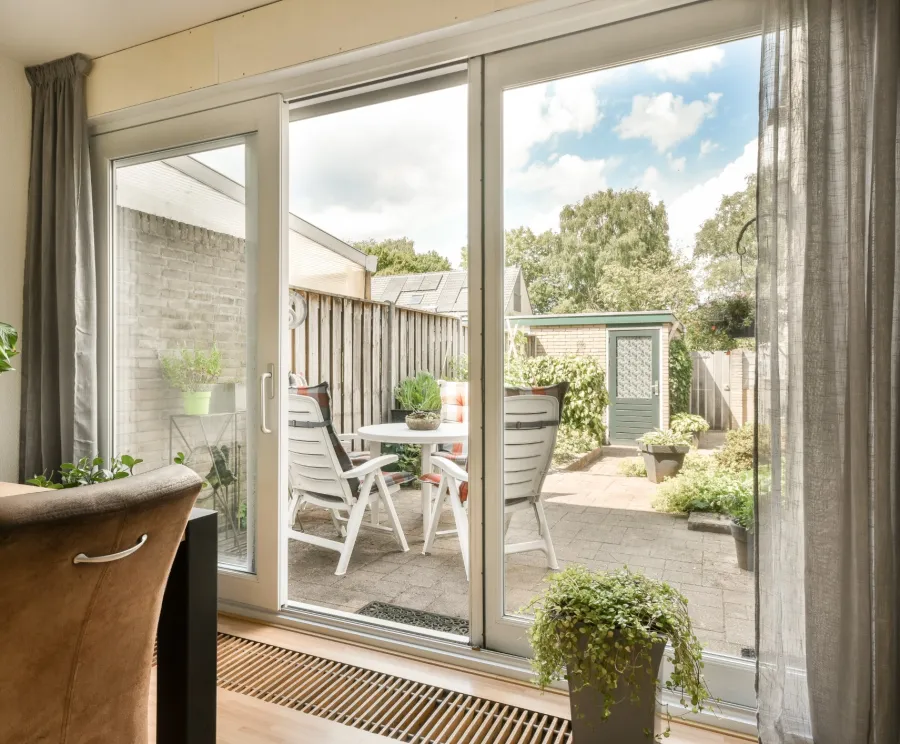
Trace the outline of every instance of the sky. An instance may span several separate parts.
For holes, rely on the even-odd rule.
[[[690,257],[697,230],[715,211],[722,196],[743,189],[747,176],[755,171],[758,105],[759,37],[506,91],[504,95],[504,226],[556,231],[561,208],[601,189],[641,188],[667,207],[672,247]],[[436,250],[458,266],[461,247],[466,244],[467,200],[466,88],[456,87],[299,121],[290,124],[290,211],[345,241],[409,237],[419,251]],[[225,151],[210,153],[203,160],[226,172]]]

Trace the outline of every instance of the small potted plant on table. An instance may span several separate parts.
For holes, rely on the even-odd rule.
[[[441,397],[439,384],[429,372],[420,372],[414,377],[404,379],[397,387],[395,391],[395,396],[398,407],[392,411],[392,422],[406,421],[409,427],[415,429],[436,429],[440,424]]]
[[[563,678],[568,681],[572,718],[573,744],[639,744],[665,735],[656,708],[662,658],[667,643],[671,644],[673,670],[664,687],[681,694],[682,704],[694,712],[701,710],[709,694],[702,676],[701,646],[692,629],[685,598],[666,583],[623,569],[607,573],[590,571],[583,566],[573,565],[549,577],[549,588],[528,607],[535,610],[535,621],[529,632],[537,683],[542,689]]]
[[[208,415],[213,385],[218,381],[222,370],[221,353],[215,345],[208,352],[183,348],[177,355],[161,356],[160,361],[164,377],[170,385],[182,391],[184,406],[184,413],[188,415]]]
[[[654,483],[660,483],[667,478],[675,476],[681,469],[686,455],[690,449],[690,441],[687,435],[669,429],[665,430],[658,429],[643,435],[637,441],[642,453],[647,472],[648,479]]]
[[[692,446],[696,448],[700,447],[700,435],[708,431],[710,427],[709,423],[702,417],[698,415],[687,413],[678,413],[673,416],[670,427],[672,431],[684,435],[692,440]]]

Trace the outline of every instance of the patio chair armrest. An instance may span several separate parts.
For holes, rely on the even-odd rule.
[[[447,473],[450,476],[457,480],[464,482],[468,482],[468,473],[462,468],[451,460],[440,457],[432,457],[431,462],[432,466]]]
[[[355,434],[351,432],[352,433],[340,433],[336,435],[339,441],[343,442],[348,441],[359,438]]]
[[[381,455],[347,471],[345,471],[340,474],[343,479],[360,478],[364,477],[374,471],[379,471],[385,466],[395,462],[399,459],[397,455]]]

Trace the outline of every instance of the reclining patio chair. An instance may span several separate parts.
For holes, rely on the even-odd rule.
[[[504,407],[505,434],[504,441],[504,505],[507,529],[511,513],[531,508],[536,518],[540,539],[525,542],[506,544],[504,550],[506,555],[539,550],[545,553],[548,567],[555,570],[559,568],[541,497],[542,486],[550,467],[565,395],[569,384],[565,382],[553,386],[529,388],[507,388]],[[423,551],[430,553],[435,540],[442,507],[448,500],[453,514],[467,577],[469,573],[467,504],[468,474],[459,464],[446,457],[433,457],[432,464],[437,472],[423,475],[422,480],[438,487]]]
[[[381,468],[397,461],[397,455],[384,455],[354,466],[336,435],[331,422],[328,383],[323,383],[314,387],[298,388],[297,393],[289,395],[288,436],[289,443],[290,481],[288,538],[339,552],[340,556],[335,575],[345,575],[360,527],[392,533],[403,551],[408,551],[408,546],[391,497],[405,483],[414,480],[413,474],[398,472],[383,472]],[[334,524],[343,541],[321,537],[294,528],[297,512],[304,505],[316,506],[329,510]],[[363,522],[366,508],[373,503],[373,498],[383,504],[388,517],[389,526]]]

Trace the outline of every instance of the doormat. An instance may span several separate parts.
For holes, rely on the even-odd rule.
[[[468,637],[469,633],[469,624],[467,620],[441,614],[414,609],[377,601],[373,601],[358,610],[357,614],[410,626],[423,628]]]

